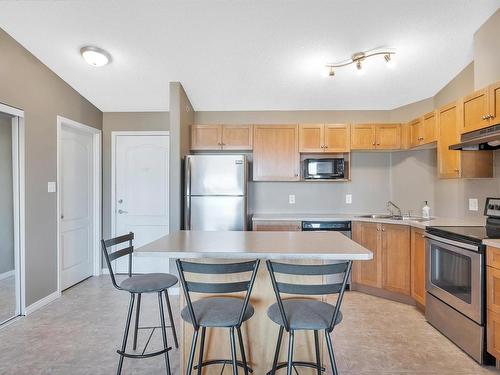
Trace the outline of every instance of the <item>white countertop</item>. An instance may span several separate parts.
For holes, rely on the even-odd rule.
[[[328,213],[316,214],[286,213],[255,213],[252,218],[252,222],[259,221],[344,221],[342,220],[369,222],[406,225],[423,229],[429,226],[485,226],[485,217],[473,218],[447,218],[435,217],[428,221],[419,221],[408,219],[398,220],[375,218],[363,218],[359,216],[364,214],[348,214],[336,213],[326,214]]]
[[[369,260],[373,258],[372,252],[343,235],[337,232],[263,232],[241,231],[178,231],[138,248],[133,252],[138,254],[145,253],[168,253],[173,258],[214,258],[237,259],[274,259],[333,260]]]
[[[497,248],[500,248],[500,239],[485,239],[484,241],[483,239],[483,244],[489,246]]]

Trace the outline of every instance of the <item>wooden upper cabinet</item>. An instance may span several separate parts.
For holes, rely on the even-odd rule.
[[[433,111],[428,113],[423,116],[423,138],[422,142],[424,143],[428,143],[436,141],[437,137],[437,130],[436,111]]]
[[[376,142],[376,149],[401,149],[401,124],[375,124]]]
[[[222,125],[222,150],[251,150],[253,146],[253,129],[251,125]]]
[[[299,127],[299,152],[324,152],[324,124],[300,124]]]
[[[256,181],[296,181],[300,179],[300,175],[299,171],[300,165],[300,157],[298,147],[298,125],[254,125],[253,165],[253,179]]]
[[[477,91],[463,98],[463,120],[461,128],[461,133],[469,132],[489,126],[488,116],[489,112],[489,92],[488,87]]]
[[[353,222],[353,240],[373,252],[373,259],[368,261],[355,261],[353,265],[352,278],[352,282],[368,286],[380,288],[382,287],[382,258],[380,242],[381,234],[380,228],[382,224],[363,222]]]
[[[251,150],[252,148],[253,133],[251,125],[191,125],[191,150]]]
[[[351,146],[350,125],[346,124],[324,124],[324,147],[325,152],[350,152]]]
[[[381,239],[382,261],[382,285],[384,289],[402,294],[411,295],[411,273],[410,250],[410,231],[408,226],[402,225],[382,224],[381,227],[382,234]]]
[[[222,129],[221,125],[191,125],[191,150],[220,150],[222,147]]]
[[[409,125],[410,135],[410,147],[416,147],[422,144],[423,138],[424,140],[423,122],[422,118],[418,118],[409,122],[408,127]]]
[[[419,303],[425,307],[426,288],[425,283],[426,252],[425,243],[424,230],[415,228],[411,228],[411,296]]]
[[[356,150],[356,149],[369,150],[376,148],[376,141],[375,126],[372,124],[353,124],[351,128],[351,149]]]
[[[450,150],[448,147],[453,144],[459,143],[460,139],[458,131],[461,111],[459,102],[455,102],[441,108],[437,111],[439,131],[437,150],[438,162],[438,173],[440,178],[456,178],[460,177],[460,164],[461,162],[460,151]]]
[[[299,127],[299,151],[305,153],[325,153],[346,152],[350,152],[350,126],[347,124],[301,124]]]
[[[489,105],[490,109],[489,113],[490,117],[490,125],[494,125],[500,123],[500,82],[495,83],[489,86]]]

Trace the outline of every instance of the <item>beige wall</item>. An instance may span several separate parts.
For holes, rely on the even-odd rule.
[[[468,94],[474,91],[474,68],[475,64],[472,62],[467,66],[453,79],[434,96],[434,107],[439,108]]]
[[[14,252],[13,199],[12,146],[12,117],[0,113],[0,208],[0,274],[10,271],[14,269]],[[0,301],[2,303],[7,301]]]
[[[500,10],[497,10],[495,14],[490,17],[474,35],[474,60],[475,64],[474,73],[474,78],[475,88],[478,89],[484,87],[493,82],[500,81]]]
[[[111,235],[111,135],[113,131],[162,131],[169,130],[169,112],[106,112],[103,116],[102,136],[103,142],[102,146],[103,152],[102,158],[103,164],[103,237],[108,239]]]
[[[57,290],[56,227],[56,194],[47,192],[47,181],[56,181],[56,116],[60,115],[101,130],[102,123],[102,113],[25,49],[0,28],[0,102],[23,109],[25,113],[26,205],[26,303],[29,305]]]

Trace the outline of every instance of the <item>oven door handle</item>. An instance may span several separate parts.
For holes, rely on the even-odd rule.
[[[426,232],[425,235],[426,238],[451,245],[454,246],[467,249],[472,251],[479,252],[479,246],[471,245],[473,244],[464,243],[437,236]]]

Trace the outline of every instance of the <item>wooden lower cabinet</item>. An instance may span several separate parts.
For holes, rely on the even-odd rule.
[[[487,351],[497,359],[500,359],[500,314],[489,310],[487,312]]]
[[[487,329],[487,351],[496,358],[498,363],[500,359],[500,262],[500,249],[488,246],[486,250],[486,280],[486,292],[487,314],[486,331]]]
[[[411,295],[415,301],[421,305],[425,306],[426,287],[425,286],[425,274],[426,256],[424,232],[422,229],[412,228],[411,231]]]
[[[257,221],[253,223],[253,231],[301,231],[302,229],[300,221]]]
[[[352,283],[373,288],[383,289],[390,292],[406,296],[411,296],[411,267],[410,244],[410,230],[408,226],[402,225],[385,224],[365,222],[353,222],[353,240],[372,251],[374,255],[372,261],[364,261],[354,262],[352,277]]]

